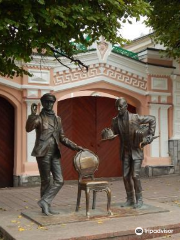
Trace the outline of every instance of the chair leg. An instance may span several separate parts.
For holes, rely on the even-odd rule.
[[[94,191],[93,192],[93,200],[92,209],[95,209],[96,205],[96,193],[98,192]]]
[[[88,187],[85,192],[86,196],[86,216],[89,217],[90,216],[89,209],[89,202],[90,194],[90,190]]]
[[[79,186],[78,189],[78,193],[77,198],[76,211],[79,211],[80,202],[81,196],[81,190]]]
[[[111,192],[110,188],[107,187],[106,189],[107,197],[107,211],[109,215],[113,215],[113,214],[110,209],[111,203]]]

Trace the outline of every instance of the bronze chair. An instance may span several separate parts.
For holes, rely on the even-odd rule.
[[[85,150],[83,151],[78,152],[74,158],[74,165],[79,175],[78,186],[78,193],[77,198],[76,211],[80,210],[79,209],[81,196],[81,190],[85,191],[86,199],[86,216],[88,217],[90,216],[89,209],[89,204],[90,192],[92,189],[93,193],[93,200],[92,209],[95,209],[96,203],[96,193],[99,191],[105,191],[107,194],[107,211],[109,215],[113,215],[110,209],[111,199],[111,193],[108,182],[106,181],[95,180],[94,175],[95,171],[98,169],[99,163],[99,158],[92,152],[88,150]]]

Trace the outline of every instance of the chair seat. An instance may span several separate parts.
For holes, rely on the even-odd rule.
[[[85,186],[93,187],[92,186],[100,187],[104,186],[105,187],[109,185],[107,181],[102,181],[90,180],[92,181],[88,180],[83,180],[78,184]]]

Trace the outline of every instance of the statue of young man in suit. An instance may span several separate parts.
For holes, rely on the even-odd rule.
[[[40,174],[41,182],[41,198],[38,204],[42,209],[43,213],[47,215],[57,214],[59,213],[51,209],[51,202],[62,187],[64,183],[62,174],[60,161],[61,153],[59,144],[61,143],[71,149],[78,151],[83,150],[83,148],[77,145],[65,137],[60,117],[56,116],[53,110],[53,106],[56,100],[55,96],[49,93],[48,93],[41,96],[41,101],[43,108],[38,116],[37,113],[37,105],[33,103],[31,107],[31,115],[29,115],[26,124],[26,131],[30,132],[35,129],[36,131],[36,139],[34,148],[31,155],[36,157],[37,162]],[[50,173],[52,173],[53,179],[53,185],[50,184]]]
[[[127,201],[121,207],[127,207],[132,206],[135,208],[141,208],[143,204],[142,195],[142,189],[140,179],[140,173],[142,162],[144,157],[143,153],[143,149],[138,146],[137,145],[134,140],[135,132],[139,128],[141,124],[148,124],[149,128],[147,139],[150,144],[153,140],[155,132],[156,122],[155,117],[150,115],[140,116],[138,114],[134,114],[130,113],[127,109],[128,105],[126,99],[121,97],[117,99],[115,105],[119,113],[112,121],[112,129],[114,134],[118,134],[120,138],[121,146],[121,156],[123,171],[123,178],[126,192],[127,196]],[[133,195],[135,191],[135,196]],[[136,198],[136,203],[134,202]]]

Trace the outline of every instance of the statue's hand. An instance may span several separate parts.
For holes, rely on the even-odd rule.
[[[80,146],[77,146],[76,150],[79,151],[84,151],[84,148]]]
[[[147,141],[149,145],[153,140],[153,135],[151,134],[147,136]]]
[[[33,103],[32,103],[31,108],[31,113],[32,115],[36,115],[37,111],[37,104]]]

